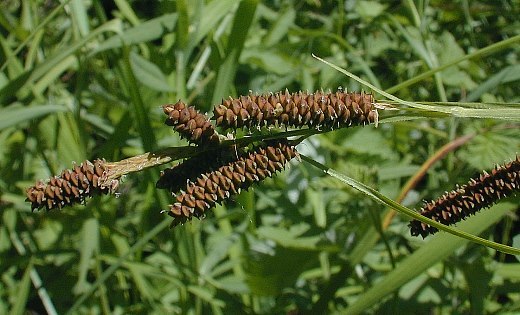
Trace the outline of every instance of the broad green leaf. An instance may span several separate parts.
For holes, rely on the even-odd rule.
[[[357,1],[356,4],[356,10],[359,15],[366,20],[369,21],[383,13],[386,9],[387,5],[381,3],[376,1],[368,1],[364,0],[362,1]]]
[[[233,244],[237,240],[232,236],[226,236],[221,233],[212,236],[208,245],[208,250],[204,259],[201,264],[199,268],[199,274],[204,275],[211,274],[213,269],[228,253],[229,249]]]
[[[464,56],[464,52],[451,33],[445,31],[438,39],[436,47],[436,53],[438,56],[440,64],[447,64],[454,60],[460,59]],[[461,65],[466,65],[468,61],[459,63],[457,66],[453,66],[442,71],[442,80],[445,84],[453,86],[460,87],[467,89],[473,89],[476,85],[467,72],[460,68]]]
[[[153,290],[153,285],[149,282],[142,269],[137,266],[131,265],[133,264],[128,264],[127,266],[133,280],[141,296],[144,300],[151,301],[156,298],[157,291]],[[119,254],[128,253],[130,248],[129,244],[128,244],[126,239],[118,235],[113,234],[111,239]]]
[[[59,113],[58,118],[59,128],[57,149],[60,155],[60,159],[64,161],[68,161],[80,163],[82,160],[88,159],[86,149],[80,135],[80,126],[76,122],[72,114],[63,114]]]
[[[496,165],[501,165],[510,161],[513,160],[520,150],[520,129],[506,129],[497,132],[478,134],[472,139],[471,146],[467,146],[463,148],[458,152],[458,156],[475,168],[479,171],[487,170],[489,171]]]
[[[105,270],[101,276],[97,279],[95,283],[90,286],[89,290],[81,295],[75,302],[73,306],[68,310],[67,314],[74,314],[74,311],[82,305],[84,301],[98,289],[101,285],[105,283],[110,276],[120,268],[123,263],[137,251],[143,248],[150,240],[156,236],[162,231],[170,224],[171,220],[170,219],[166,219],[145,234],[130,248],[125,252],[120,254],[118,260]]]
[[[515,235],[513,238],[513,246],[519,248],[520,248],[520,233],[519,235]],[[520,255],[515,255],[516,258],[519,262],[520,260]]]
[[[378,169],[378,176],[380,180],[387,180],[400,178],[407,177],[414,175],[420,168],[419,166],[415,165],[396,165],[392,166],[383,166]]]
[[[281,246],[290,248],[299,249],[311,250],[316,249],[316,246],[321,237],[317,236],[301,236],[308,230],[309,226],[305,224],[298,224],[292,226],[288,229],[280,228],[278,227],[262,226],[257,229],[257,234],[264,238],[273,240]]]
[[[495,274],[511,281],[516,281],[516,282],[520,281],[520,263],[498,263],[495,267],[494,265]],[[513,245],[520,245],[520,242],[517,241],[516,244],[514,243]],[[520,236],[517,236],[513,239],[520,239]]]
[[[232,12],[232,10],[239,1],[233,0],[219,0],[217,1],[212,1],[206,4],[203,9],[199,23],[198,31],[195,39],[195,43],[200,42],[209,32],[213,31],[218,23],[228,14]]]
[[[4,108],[0,108],[0,130],[11,127],[15,126],[21,123],[27,123],[31,120],[45,115],[68,111],[67,107],[60,105],[44,105],[40,106],[22,107],[16,106],[12,106]]]
[[[241,63],[255,65],[261,68],[265,71],[271,73],[282,75],[288,74],[294,71],[298,64],[293,64],[292,60],[285,56],[281,55],[277,51],[262,50],[256,49],[245,49],[242,54],[240,58]]]
[[[177,19],[177,13],[170,13],[149,20],[140,24],[140,25],[124,30],[118,34],[110,37],[105,41],[99,44],[89,55],[93,55],[103,51],[135,44],[148,42],[159,38],[164,35],[173,31],[176,25]]]
[[[310,188],[306,190],[307,199],[308,197],[312,206],[314,217],[315,222],[318,227],[325,228],[327,221],[327,214],[323,196],[323,189],[319,188],[315,189]]]
[[[215,304],[221,307],[225,306],[224,302],[215,298],[213,293],[209,288],[200,286],[193,285],[189,285],[191,286],[188,286],[188,291],[194,295],[209,303]]]
[[[293,24],[296,16],[296,12],[293,7],[286,7],[279,15],[275,20],[273,25],[269,31],[269,32],[265,38],[264,43],[266,47],[271,46],[277,43],[284,37],[288,34],[288,30]]]
[[[448,63],[427,71],[394,86],[386,90],[387,93],[393,93],[418,82],[452,66],[464,61],[479,57],[499,51],[510,47],[514,44],[520,41],[520,34],[514,36],[495,43],[477,50],[460,58],[454,60]]]
[[[166,92],[172,92],[173,88],[169,85],[167,79],[161,71],[158,66],[148,60],[133,52],[130,52],[130,63],[135,76],[137,80],[141,83],[154,90]]]
[[[44,222],[40,228],[34,231],[35,242],[41,250],[48,250],[54,247],[58,242],[59,244],[60,237],[64,231],[64,227],[62,222],[58,221],[53,221],[49,220]]]
[[[491,270],[486,269],[485,263],[481,257],[473,259],[474,260],[461,266],[461,268],[466,280],[469,293],[469,298],[471,309],[473,314],[484,314],[485,312],[484,302],[492,289],[491,281],[493,274]]]
[[[226,276],[215,280],[215,286],[230,293],[239,294],[246,294],[250,293],[249,287],[247,285],[243,280],[235,276]]]

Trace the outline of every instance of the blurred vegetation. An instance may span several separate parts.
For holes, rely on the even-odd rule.
[[[167,193],[154,189],[160,168],[129,175],[121,185],[119,195],[95,198],[84,205],[46,213],[32,213],[23,193],[26,187],[86,159],[103,158],[113,161],[164,147],[187,145],[165,125],[160,105],[181,99],[207,112],[224,97],[257,92],[328,89],[369,90],[357,82],[312,57],[316,55],[407,101],[464,102],[478,109],[519,109],[520,3],[516,0],[490,1],[411,1],[329,1],[187,0],[152,2],[136,0],[98,1],[4,1],[0,2],[0,273],[0,313],[21,314],[27,311],[39,313],[132,314],[331,313],[472,314],[520,312],[520,262],[515,258],[443,232],[425,240],[409,237],[408,218],[398,215],[305,162],[295,162],[290,169],[215,210],[205,219],[168,230],[169,218],[159,212],[171,202]],[[297,147],[303,154],[412,208],[420,208],[423,199],[433,199],[479,172],[512,159],[520,152],[519,120],[506,117],[478,119],[429,115],[423,111],[405,111],[378,127],[350,128],[314,136]],[[519,198],[514,197],[457,225],[462,229],[496,242],[520,247]],[[439,72],[438,67],[488,46],[493,48]],[[431,157],[437,157],[412,188],[406,184]],[[469,134],[469,140],[441,155],[441,147]],[[432,69],[433,75],[415,79]],[[491,46],[507,39],[506,45]]]

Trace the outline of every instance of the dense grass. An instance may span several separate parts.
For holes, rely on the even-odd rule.
[[[27,0],[0,2],[0,236],[0,313],[151,313],[265,313],[403,313],[407,314],[510,313],[520,312],[520,263],[517,257],[491,249],[499,244],[520,248],[519,199],[515,196],[457,225],[458,229],[491,241],[487,247],[445,232],[423,240],[409,236],[407,216],[394,214],[392,199],[409,208],[419,209],[424,199],[433,199],[482,170],[513,159],[520,151],[520,102],[519,85],[520,15],[518,1],[282,1],[232,0],[151,2],[141,1],[86,1],[44,2]],[[297,147],[306,157],[283,173],[216,209],[203,220],[168,229],[170,219],[159,212],[171,202],[169,194],[155,189],[160,167],[128,175],[116,195],[93,198],[88,204],[49,212],[32,213],[23,193],[26,187],[86,159],[103,158],[113,161],[162,148],[187,145],[165,125],[160,105],[181,99],[207,112],[225,96],[279,91],[338,89],[373,91],[379,101],[398,107],[398,111],[380,110],[380,125],[344,129],[312,136]]]

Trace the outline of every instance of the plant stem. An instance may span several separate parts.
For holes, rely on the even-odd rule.
[[[116,162],[110,162],[104,163],[108,170],[101,179],[101,186],[109,187],[112,181],[130,173],[138,172],[145,169],[168,163],[178,159],[188,158],[198,153],[202,152],[200,148],[196,147],[185,146],[183,147],[171,147],[152,152],[148,152]]]

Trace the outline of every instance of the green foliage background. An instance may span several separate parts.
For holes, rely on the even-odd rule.
[[[76,162],[99,157],[114,161],[159,148],[186,145],[163,124],[164,118],[160,105],[181,99],[207,112],[222,98],[254,92],[343,89],[359,91],[367,88],[312,57],[312,53],[407,101],[458,102],[474,109],[519,110],[520,3],[516,1],[411,1],[262,1],[253,0],[141,1],[1,1],[0,5],[0,247],[0,313],[21,314],[25,311],[117,314],[140,313],[218,314],[241,313],[433,313],[511,313],[520,312],[520,264],[516,258],[442,232],[424,241],[409,236],[406,216],[393,217],[385,207],[307,163],[295,162],[287,171],[214,210],[207,218],[168,230],[169,219],[159,212],[171,202],[167,193],[155,189],[159,168],[132,174],[121,184],[119,198],[104,196],[82,205],[48,213],[31,213],[29,204],[24,201],[24,189],[36,180],[47,178]],[[303,153],[342,174],[363,183],[394,200],[404,193],[403,205],[419,209],[423,199],[433,199],[477,173],[514,158],[520,150],[519,120],[498,113],[496,119],[458,118],[417,110],[387,113],[381,110],[382,125],[345,129],[312,137],[297,147]],[[519,247],[518,197],[512,198],[459,224],[459,228],[498,242]],[[406,181],[419,172],[425,160],[438,155],[442,146],[465,134],[475,137],[433,164],[413,189],[405,189]],[[438,72],[439,67],[487,47],[483,53]],[[433,75],[419,77],[431,69]],[[506,39],[505,45],[491,46]]]

